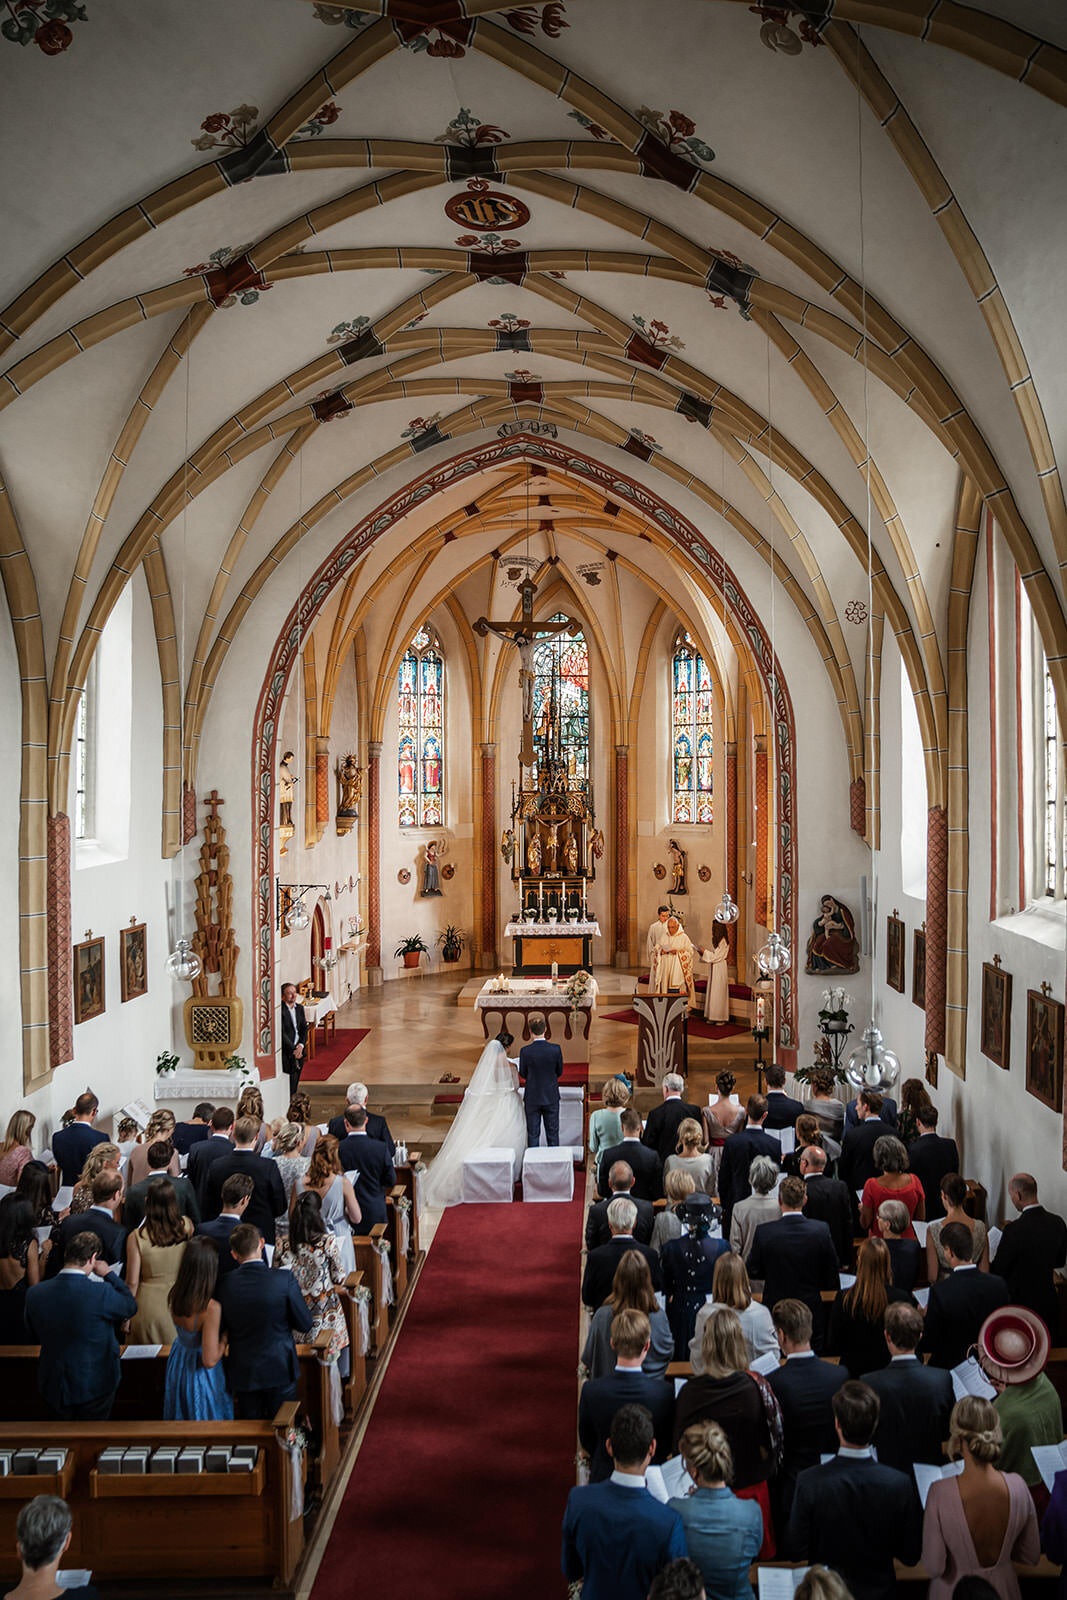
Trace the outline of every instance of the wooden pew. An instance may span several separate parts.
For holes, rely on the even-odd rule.
[[[401,1233],[401,1214],[397,1206],[397,1201],[405,1198],[405,1191],[402,1185],[398,1184],[386,1194],[387,1211],[386,1236],[390,1246],[390,1262],[393,1276],[394,1304],[398,1306],[406,1292],[407,1282],[408,1260],[406,1251],[402,1252],[400,1247]]]
[[[346,1417],[349,1421],[355,1416],[367,1388],[366,1357],[360,1353],[360,1334],[358,1308],[356,1294],[363,1282],[363,1274],[358,1271],[349,1274],[340,1296],[349,1338],[350,1367],[349,1376],[343,1387],[343,1395]]]
[[[408,1164],[396,1167],[397,1185],[403,1188],[405,1194],[410,1201],[410,1214],[409,1261],[414,1263],[420,1253],[419,1222],[416,1201],[416,1167],[421,1161],[421,1151],[410,1151]]]
[[[371,1289],[372,1298],[370,1316],[370,1355],[380,1355],[383,1349],[388,1335],[388,1309],[385,1302],[382,1262],[377,1246],[379,1241],[385,1236],[385,1224],[374,1225],[368,1234],[353,1236],[356,1270],[362,1274],[363,1283]]]
[[[289,1585],[303,1550],[303,1519],[290,1519],[292,1471],[290,1455],[280,1444],[299,1409],[294,1403],[282,1407],[272,1422],[0,1422],[0,1449],[20,1444],[63,1447],[71,1453],[62,1477],[0,1478],[0,1579],[15,1581],[21,1573],[15,1549],[15,1520],[22,1505],[39,1493],[61,1493],[73,1510],[73,1540],[63,1565],[93,1570],[94,1582],[137,1581],[150,1593],[162,1575],[174,1579],[202,1579],[206,1569],[218,1580],[261,1580]],[[259,1461],[253,1474],[110,1476],[97,1474],[95,1461],[103,1448],[136,1445],[252,1444],[260,1448]]]

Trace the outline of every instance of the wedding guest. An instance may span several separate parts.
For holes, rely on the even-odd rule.
[[[885,1125],[884,1131],[896,1132],[898,1115],[897,1102],[889,1095],[879,1095],[882,1102],[878,1115]],[[861,1125],[863,1120],[860,1109],[865,1094],[877,1092],[864,1090],[845,1105],[845,1131]]]
[[[288,1233],[278,1247],[274,1265],[290,1270],[314,1320],[307,1341],[312,1343],[323,1330],[330,1336],[325,1359],[338,1361],[350,1344],[343,1307],[338,1292],[344,1285],[348,1273],[342,1258],[340,1239],[327,1229],[320,1196],[310,1190],[298,1196],[294,1204]]]
[[[57,1577],[58,1567],[72,1540],[72,1517],[68,1503],[56,1496],[38,1495],[22,1507],[15,1522],[16,1546],[22,1569],[21,1581],[14,1588],[5,1591],[5,1600],[64,1600],[68,1597],[78,1597],[82,1600],[98,1600],[98,1591],[93,1584],[58,1584]]]
[[[900,1200],[881,1201],[873,1227],[886,1243],[889,1252],[892,1281],[895,1287],[909,1292],[913,1291],[923,1264],[923,1250],[917,1239],[905,1237],[911,1224],[907,1208]]]
[[[662,1194],[662,1167],[657,1153],[647,1148],[641,1141],[641,1117],[631,1105],[621,1112],[622,1139],[618,1144],[607,1149],[602,1153],[597,1170],[597,1192],[604,1197],[609,1191],[608,1174],[616,1161],[625,1161],[635,1174],[633,1196],[653,1203]]]
[[[936,1220],[944,1216],[945,1209],[940,1200],[945,1174],[960,1172],[960,1157],[956,1142],[937,1133],[939,1117],[937,1108],[929,1102],[919,1107],[916,1113],[917,1135],[909,1147],[909,1158],[911,1170],[923,1185],[926,1204],[926,1218]]]
[[[648,1600],[706,1600],[703,1576],[698,1565],[688,1558],[684,1557],[672,1561],[659,1572],[648,1591]]]
[[[42,1268],[40,1249],[33,1227],[33,1214],[29,1203],[10,1193],[0,1200],[0,1345],[20,1345],[28,1342],[25,1320],[25,1303],[27,1290],[41,1280]]]
[[[196,1104],[189,1122],[176,1123],[172,1135],[172,1145],[179,1156],[187,1156],[195,1144],[210,1136],[210,1120],[215,1106],[207,1101]]]
[[[299,1125],[303,1132],[303,1138],[299,1153],[310,1158],[320,1134],[319,1126],[314,1123],[310,1097],[305,1091],[300,1090],[291,1098],[284,1122]]]
[[[771,1312],[753,1297],[747,1270],[740,1255],[727,1251],[716,1260],[712,1280],[712,1299],[698,1310],[688,1356],[695,1375],[703,1371],[702,1342],[704,1324],[717,1308],[724,1306],[734,1311],[740,1321],[750,1362],[777,1350],[778,1346]]]
[[[646,1260],[635,1250],[627,1250],[616,1269],[609,1297],[593,1314],[581,1358],[582,1363],[591,1378],[606,1376],[614,1369],[615,1360],[610,1338],[613,1320],[621,1311],[632,1310],[641,1312],[649,1319],[650,1347],[641,1369],[647,1377],[663,1377],[674,1354],[674,1340],[666,1314],[660,1309]]]
[[[1006,1224],[990,1270],[1007,1282],[1011,1301],[1026,1307],[1043,1319],[1052,1334],[1057,1333],[1058,1307],[1054,1284],[1054,1272],[1067,1264],[1067,1226],[1062,1217],[1048,1211],[1039,1203],[1037,1182],[1029,1173],[1021,1172],[1012,1176],[1008,1186],[1009,1197],[1020,1217]]]
[[[195,1226],[202,1219],[193,1186],[185,1176],[172,1174],[170,1170],[174,1152],[169,1140],[159,1139],[147,1147],[147,1171],[144,1180],[127,1186],[123,1217],[126,1228],[137,1228],[144,1215],[148,1189],[165,1177],[172,1184],[181,1213],[190,1219]]]
[[[711,1195],[715,1194],[719,1151],[709,1153],[703,1139],[702,1123],[696,1118],[685,1118],[677,1125],[677,1140],[674,1153],[668,1156],[664,1166],[664,1176],[675,1170],[687,1171],[693,1178],[696,1189]]]
[[[883,1116],[885,1098],[874,1090],[863,1090],[856,1100],[857,1122],[850,1125],[846,1114],[846,1129],[842,1143],[842,1153],[839,1163],[839,1175],[853,1193],[862,1190],[869,1179],[874,1178],[879,1169],[874,1156],[874,1149],[879,1139],[893,1130]]]
[[[219,1286],[222,1333],[229,1339],[225,1360],[228,1392],[233,1396],[235,1416],[242,1420],[272,1420],[281,1404],[297,1397],[298,1364],[293,1332],[308,1335],[314,1320],[290,1271],[269,1271],[263,1257],[264,1241],[257,1227],[243,1222],[233,1231],[231,1246],[238,1268],[224,1277]]]
[[[765,1070],[766,1096],[768,1104],[768,1112],[765,1127],[770,1130],[794,1127],[804,1110],[802,1102],[786,1094],[785,1089],[787,1075],[784,1068],[776,1064],[771,1064]]]
[[[683,1123],[694,1119],[702,1127],[700,1107],[684,1101],[685,1080],[680,1074],[668,1073],[664,1077],[662,1087],[663,1101],[649,1112],[641,1139],[646,1147],[654,1150],[663,1164],[678,1151],[680,1130]],[[698,1131],[697,1143],[703,1142]]]
[[[695,1191],[696,1187],[693,1177],[689,1172],[676,1168],[664,1177],[666,1208],[655,1214],[650,1241],[653,1249],[661,1251],[668,1240],[682,1237],[684,1230],[680,1212],[686,1201]]]
[[[247,1117],[258,1119],[259,1127],[255,1147],[255,1154],[261,1155],[266,1139],[266,1119],[262,1094],[258,1087],[249,1083],[241,1092],[235,1114],[235,1122]]]
[[[746,1258],[757,1228],[763,1223],[778,1220],[779,1214],[777,1190],[780,1174],[775,1158],[767,1155],[757,1155],[750,1164],[748,1179],[751,1193],[734,1207],[730,1222],[729,1239],[731,1249]]]
[[[221,1307],[215,1293],[219,1272],[219,1251],[213,1239],[198,1235],[189,1241],[168,1296],[168,1307],[175,1329],[166,1371],[163,1419],[170,1421],[233,1420],[233,1404],[226,1390],[222,1359],[226,1345],[221,1333]]]
[[[70,1123],[56,1132],[52,1141],[52,1151],[60,1170],[62,1186],[73,1186],[76,1182],[92,1145],[105,1141],[107,1136],[93,1126],[99,1110],[99,1102],[95,1094],[88,1090],[76,1099]]]
[[[741,1129],[745,1123],[745,1109],[731,1099],[736,1083],[736,1076],[728,1070],[722,1070],[716,1076],[717,1098],[708,1105],[703,1114],[708,1142],[711,1147],[721,1147],[729,1136]]]
[[[595,1164],[604,1151],[619,1144],[622,1139],[620,1112],[629,1104],[630,1092],[618,1077],[612,1077],[604,1084],[601,1097],[601,1106],[591,1114],[589,1125],[589,1152]]]
[[[734,1491],[742,1498],[757,1501],[763,1521],[762,1559],[773,1559],[775,1549],[767,1483],[781,1458],[783,1449],[781,1412],[776,1399],[766,1380],[747,1370],[749,1357],[738,1315],[727,1307],[718,1307],[705,1322],[701,1350],[704,1371],[686,1382],[674,1402],[674,1448],[688,1427],[699,1422],[716,1421],[726,1436],[734,1461]]]
[[[746,1103],[746,1122],[745,1127],[731,1135],[723,1149],[719,1170],[719,1194],[723,1209],[723,1226],[728,1231],[734,1206],[750,1194],[749,1173],[752,1161],[759,1155],[769,1156],[777,1165],[781,1156],[780,1142],[763,1130],[767,1114],[767,1100],[761,1095],[751,1095]]]
[[[367,1133],[367,1112],[361,1107],[349,1106],[345,1113],[347,1136],[336,1148],[341,1171],[355,1170],[358,1174],[353,1181],[354,1196],[365,1230],[387,1219],[386,1195],[396,1182],[396,1173],[387,1145],[382,1141],[374,1139]],[[330,1202],[324,1196],[324,1209],[328,1225],[332,1227]],[[346,1213],[350,1221],[359,1221],[360,1217],[353,1217],[345,1195]]]
[[[168,1298],[194,1227],[192,1221],[181,1213],[173,1182],[164,1174],[149,1185],[145,1198],[145,1216],[142,1225],[130,1233],[127,1245],[126,1283],[131,1293],[137,1297],[137,1311],[130,1325],[130,1342],[137,1344],[171,1344],[174,1339],[174,1326],[168,1306]]]
[[[950,1421],[949,1459],[963,1461],[963,1474],[931,1484],[923,1524],[922,1564],[930,1575],[929,1600],[950,1600],[958,1578],[977,1575],[989,1579],[1001,1600],[1019,1600],[1020,1590],[1013,1563],[1036,1564],[1041,1550],[1035,1509],[1025,1483],[1017,1474],[998,1471],[1003,1437],[995,1408],[986,1400],[968,1394],[954,1405]]]
[[[1049,1357],[1050,1337],[1045,1321],[1024,1307],[1010,1305],[989,1315],[979,1332],[975,1354],[983,1373],[997,1391],[994,1405],[1004,1434],[1000,1462],[1004,1472],[1015,1472],[1025,1481],[1040,1516],[1048,1504],[1048,1492],[1032,1454],[1032,1446],[1058,1445],[1063,1437],[1063,1415],[1059,1395],[1044,1370]]]
[[[51,1183],[47,1169],[38,1161],[34,1160],[25,1164],[19,1176],[15,1192],[18,1198],[27,1200],[33,1212],[35,1228],[48,1226],[54,1228],[68,1213],[69,1208],[60,1214],[53,1208]]]
[[[847,1379],[846,1370],[817,1356],[812,1349],[813,1318],[810,1309],[799,1300],[791,1298],[777,1301],[772,1315],[779,1349],[784,1359],[777,1369],[767,1375],[767,1380],[778,1401],[782,1413],[785,1447],[784,1459],[771,1487],[777,1528],[781,1530],[787,1526],[798,1476],[803,1470],[818,1463],[822,1454],[833,1453],[836,1442],[832,1419],[832,1397]]]
[[[799,1116],[795,1125],[795,1146],[792,1152],[783,1157],[781,1164],[783,1172],[791,1176],[801,1176],[800,1164],[803,1151],[807,1148],[816,1148],[824,1153],[827,1166],[834,1167],[840,1156],[841,1147],[838,1142],[822,1131],[817,1118],[813,1114],[805,1112]]]
[[[138,1309],[132,1292],[99,1256],[100,1240],[92,1231],[78,1233],[67,1246],[62,1270],[55,1279],[37,1284],[26,1292],[26,1320],[31,1339],[39,1343],[38,1386],[50,1418],[65,1421],[108,1419],[119,1383],[119,1329]],[[103,1281],[96,1283],[88,1281],[95,1276]]]
[[[36,1119],[33,1113],[23,1109],[16,1112],[9,1120],[4,1140],[0,1145],[0,1186],[14,1188],[24,1164],[32,1158],[31,1138]]]
[[[211,1165],[217,1160],[233,1155],[233,1133],[235,1122],[234,1115],[228,1106],[220,1106],[211,1116],[209,1137],[195,1145],[190,1153],[185,1174],[193,1185],[201,1211],[205,1212],[207,1197],[207,1176]]]
[[[367,1109],[369,1094],[367,1085],[359,1081],[349,1084],[346,1093],[346,1111],[349,1106],[363,1109],[367,1112],[366,1131],[368,1136],[387,1145],[391,1161],[394,1157],[396,1146],[384,1117]],[[343,1113],[330,1119],[326,1131],[341,1142],[349,1133]],[[514,1042],[512,1036],[502,1032],[498,1037],[506,1052]]]
[[[211,1239],[216,1246],[218,1262],[217,1271],[219,1280],[237,1267],[229,1244],[233,1231],[243,1220],[254,1191],[254,1181],[247,1173],[237,1172],[228,1177],[222,1186],[221,1203],[222,1208],[218,1217],[198,1224],[197,1234]],[[215,1295],[217,1299],[218,1290],[216,1286]]]
[[[908,1224],[904,1237],[915,1240],[912,1218],[925,1219],[925,1198],[922,1186],[908,1168],[908,1156],[906,1147],[900,1139],[890,1135],[881,1135],[874,1144],[872,1154],[876,1175],[868,1178],[863,1184],[859,1212],[860,1228],[869,1233],[873,1230],[876,1210],[883,1200],[895,1200],[903,1204],[908,1212]]]
[[[304,1153],[305,1131],[301,1123],[295,1121],[283,1122],[280,1129],[272,1140],[269,1158],[274,1161],[282,1181],[287,1203],[286,1213],[276,1219],[276,1240],[281,1241],[289,1231],[289,1214],[292,1208],[295,1194],[299,1194],[303,1187],[303,1181],[310,1165],[311,1156]]]
[[[1056,1474],[1048,1507],[1041,1521],[1041,1548],[1051,1562],[1061,1564],[1062,1569],[1057,1594],[1060,1600],[1067,1594],[1067,1469]]]
[[[884,1337],[884,1319],[889,1303],[912,1300],[907,1292],[894,1286],[891,1280],[890,1257],[885,1241],[879,1238],[864,1240],[858,1252],[856,1282],[852,1287],[839,1291],[831,1307],[827,1339],[827,1350],[839,1356],[841,1364],[853,1379],[886,1366],[891,1358]]]
[[[840,1266],[846,1269],[852,1260],[853,1242],[852,1207],[849,1191],[844,1183],[826,1175],[827,1153],[825,1149],[815,1145],[808,1145],[800,1151],[799,1172],[805,1187],[804,1215],[811,1220],[823,1221],[828,1226]]]
[[[119,1173],[122,1158],[119,1145],[106,1140],[95,1145],[90,1151],[82,1168],[78,1181],[74,1186],[69,1208],[70,1215],[84,1214],[93,1204],[93,1186],[97,1177],[107,1171]]]
[[[969,1260],[986,1273],[990,1268],[987,1228],[984,1222],[967,1214],[964,1208],[967,1192],[967,1182],[954,1170],[941,1178],[939,1200],[940,1217],[929,1224],[927,1232],[927,1276],[931,1284],[950,1275],[951,1269],[941,1243],[941,1233],[947,1224],[957,1224],[965,1228],[971,1236],[972,1242]]]
[[[355,1270],[355,1257],[352,1242],[353,1231],[362,1221],[362,1211],[353,1184],[343,1173],[337,1141],[328,1135],[319,1138],[305,1174],[295,1191],[298,1197],[306,1192],[314,1193],[320,1202],[322,1219],[326,1230],[337,1238],[346,1274]],[[379,1143],[376,1148],[385,1150]],[[353,1114],[366,1115],[361,1111]]]
[[[145,1130],[143,1143],[134,1146],[130,1151],[125,1172],[127,1190],[143,1182],[149,1176],[148,1151],[154,1143],[165,1142],[170,1146],[170,1157],[166,1171],[168,1176],[177,1177],[181,1175],[181,1165],[179,1156],[173,1145],[173,1138],[176,1122],[173,1112],[166,1109],[159,1109],[152,1114]]]
[[[592,1204],[587,1214],[585,1232],[585,1244],[588,1252],[608,1242],[611,1236],[607,1213],[612,1198],[623,1197],[631,1200],[636,1209],[637,1215],[634,1225],[634,1237],[644,1245],[651,1242],[656,1214],[651,1202],[636,1199],[633,1194],[634,1173],[626,1161],[615,1161],[609,1172],[610,1195]]]
[[[243,1116],[234,1124],[234,1142],[228,1155],[223,1151],[221,1159],[212,1159],[205,1176],[202,1213],[206,1218],[216,1217],[221,1209],[222,1189],[226,1179],[236,1172],[244,1172],[253,1179],[253,1194],[246,1215],[246,1222],[258,1228],[267,1243],[274,1245],[276,1234],[276,1219],[287,1211],[285,1192],[276,1164],[255,1152],[261,1129],[254,1116]],[[194,1155],[216,1143],[213,1138],[197,1146]]]
[[[815,1349],[821,1349],[824,1324],[822,1290],[839,1288],[839,1271],[836,1253],[826,1224],[808,1219],[802,1214],[806,1193],[802,1179],[784,1178],[780,1186],[778,1196],[779,1220],[761,1224],[756,1230],[748,1259],[749,1273],[753,1280],[763,1279],[763,1302],[771,1311],[780,1298],[796,1298],[808,1305],[813,1315],[813,1337]]]
[[[582,1387],[579,1399],[578,1435],[581,1448],[590,1461],[590,1481],[596,1483],[611,1476],[612,1462],[607,1446],[616,1412],[625,1404],[638,1404],[647,1408],[651,1416],[656,1436],[655,1459],[660,1464],[670,1452],[674,1399],[672,1385],[659,1378],[650,1378],[643,1373],[643,1364],[650,1350],[650,1329],[648,1317],[638,1310],[627,1310],[617,1314],[611,1323],[610,1340],[615,1359],[613,1370],[601,1378],[588,1380]]]
[[[910,1078],[903,1083],[898,1118],[898,1135],[907,1148],[918,1138],[920,1129],[919,1118],[933,1107],[925,1085],[920,1078]]]
[[[50,1278],[57,1274],[63,1263],[67,1244],[80,1232],[90,1228],[100,1239],[102,1257],[121,1272],[126,1250],[127,1229],[122,1220],[124,1197],[123,1181],[117,1170],[106,1168],[99,1172],[93,1182],[90,1208],[79,1214],[69,1213],[52,1232],[49,1242],[50,1248],[46,1275]]]
[[[594,1310],[603,1304],[609,1295],[617,1268],[623,1256],[630,1250],[636,1251],[647,1263],[654,1289],[662,1283],[661,1260],[650,1247],[637,1241],[633,1232],[636,1221],[636,1206],[632,1199],[619,1194],[608,1205],[607,1215],[611,1236],[607,1244],[599,1246],[588,1253],[581,1288],[581,1303]]]
[[[696,1191],[680,1212],[685,1229],[684,1236],[665,1243],[660,1256],[667,1313],[675,1339],[675,1360],[685,1361],[693,1335],[697,1312],[713,1288],[715,1265],[719,1257],[730,1250],[724,1239],[709,1237],[715,1213],[709,1196]]]
[[[1010,1301],[1009,1291],[1003,1279],[991,1272],[982,1274],[969,1259],[973,1246],[973,1236],[960,1224],[953,1223],[942,1226],[939,1244],[952,1271],[947,1277],[931,1285],[924,1326],[923,1349],[929,1352],[929,1365],[950,1370],[964,1360],[987,1316]]]
[[[851,1592],[845,1582],[833,1571],[822,1565],[814,1565],[809,1567],[794,1591],[794,1600],[854,1600]],[[966,1600],[961,1596],[958,1600]]]
[[[836,1141],[842,1139],[845,1116],[845,1106],[836,1093],[837,1081],[833,1071],[828,1068],[817,1068],[812,1071],[810,1081],[811,1093],[804,1105],[803,1109],[817,1118],[821,1130]]]
[[[953,1384],[949,1372],[923,1364],[917,1354],[923,1335],[923,1315],[917,1306],[901,1301],[887,1305],[884,1322],[884,1336],[890,1359],[888,1365],[865,1374],[862,1381],[871,1388],[879,1399],[879,1416],[874,1441],[880,1461],[908,1474],[916,1462],[940,1465],[943,1461],[943,1445],[949,1434],[949,1420],[954,1400]]]
[[[752,1600],[749,1570],[763,1543],[763,1523],[759,1505],[752,1500],[738,1498],[729,1487],[734,1480],[733,1454],[723,1429],[714,1421],[702,1421],[689,1426],[680,1438],[680,1451],[695,1489],[688,1496],[671,1499],[667,1504],[679,1515],[684,1526],[687,1546],[702,1575],[707,1600]]]

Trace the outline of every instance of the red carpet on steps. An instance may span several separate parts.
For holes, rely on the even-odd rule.
[[[366,1028],[344,1029],[336,1028],[333,1040],[317,1046],[315,1056],[304,1065],[301,1074],[301,1083],[325,1082],[351,1052],[357,1047],[371,1030]]]
[[[688,1020],[688,1033],[690,1037],[717,1040],[724,1039],[751,1032],[747,1024],[727,1023],[709,1023],[702,1017],[691,1014]],[[640,1020],[636,1012],[631,1010],[602,1014],[602,1020],[634,1024],[638,1024]]]
[[[506,1596],[552,1600],[567,1592],[559,1564],[562,1514],[574,1477],[576,1381],[582,1204],[579,1184],[572,1204],[454,1206],[445,1213],[420,1276],[312,1592],[312,1600],[350,1600],[353,1595],[433,1596],[435,1600],[500,1600]]]

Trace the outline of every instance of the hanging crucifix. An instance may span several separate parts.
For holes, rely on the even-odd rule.
[[[490,633],[518,649],[520,661],[519,680],[522,702],[522,740],[519,756],[522,765],[529,768],[537,762],[534,744],[534,654],[536,637],[552,635],[566,631],[575,637],[580,631],[580,624],[570,617],[554,622],[535,623],[532,609],[537,587],[527,576],[520,586],[521,614],[518,623],[498,623],[481,616],[473,625],[474,631],[483,637]]]

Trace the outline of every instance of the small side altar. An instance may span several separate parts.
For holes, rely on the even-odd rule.
[[[496,987],[500,979],[488,979],[475,998],[475,1008],[481,1020],[485,1039],[494,1038],[504,1028],[514,1036],[517,1048],[531,1040],[529,1025],[531,1015],[542,1014],[546,1022],[546,1038],[561,1046],[565,1062],[587,1062],[589,1058],[589,1037],[596,1010],[597,982],[590,977],[590,988],[574,1007],[561,980],[555,984],[544,979],[511,977],[503,991]]]

